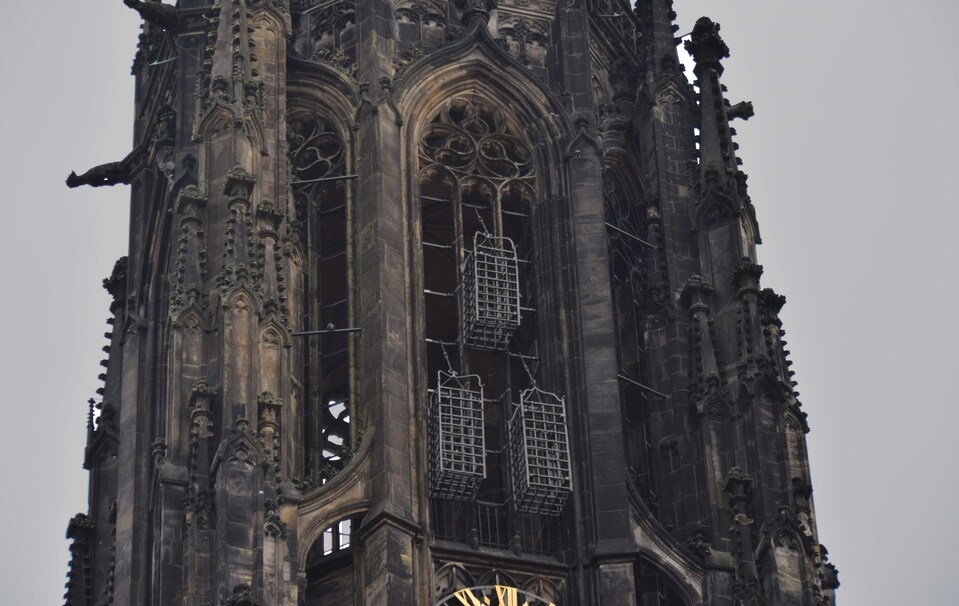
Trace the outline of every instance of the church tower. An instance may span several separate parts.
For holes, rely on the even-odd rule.
[[[136,97],[134,148],[126,158],[68,178],[69,186],[129,184],[132,198],[129,251],[104,284],[113,296],[101,396],[91,401],[84,466],[90,473],[89,510],[71,519],[67,606],[316,606],[341,603],[359,606],[695,606],[834,604],[838,579],[817,534],[805,437],[808,427],[794,388],[779,312],[785,299],[760,285],[759,230],[730,123],[753,115],[751,103],[729,103],[721,79],[728,50],[712,21],[702,17],[689,36],[677,37],[671,0],[451,0],[181,0],[175,6],[148,0],[123,0],[145,20],[133,69]],[[693,82],[684,74],[676,51],[682,40],[695,61]]]

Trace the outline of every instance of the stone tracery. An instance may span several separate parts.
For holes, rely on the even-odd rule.
[[[312,252],[307,258],[315,259],[304,270],[304,285],[300,294],[301,320],[305,330],[345,328],[349,326],[348,260],[346,219],[348,199],[345,182],[336,179],[346,173],[347,151],[341,134],[318,114],[302,109],[291,111],[288,120],[288,152],[296,214],[294,224],[302,245]],[[307,449],[308,483],[322,485],[346,465],[352,456],[350,387],[351,343],[348,334],[332,333],[310,337],[303,350],[303,363],[308,370],[301,378],[307,393],[309,431]]]

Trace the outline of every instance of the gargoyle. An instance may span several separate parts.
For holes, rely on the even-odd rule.
[[[160,27],[168,31],[176,31],[180,26],[179,11],[175,7],[159,2],[147,2],[140,0],[124,0],[124,4],[137,11],[144,20]]]
[[[89,185],[93,187],[108,186],[119,184],[129,184],[137,162],[140,158],[142,150],[139,146],[123,159],[117,162],[108,163],[97,166],[78,176],[75,172],[71,172],[66,181],[67,187],[74,188],[85,185]]]
[[[727,116],[730,121],[738,118],[740,119],[747,120],[754,115],[753,103],[749,101],[743,101],[727,107]]]

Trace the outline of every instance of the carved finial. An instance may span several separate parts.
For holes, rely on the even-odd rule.
[[[252,194],[253,187],[257,180],[255,176],[247,171],[242,166],[236,166],[227,172],[223,193],[231,198],[231,200],[244,200],[249,201]]]
[[[770,288],[764,288],[760,294],[762,303],[768,314],[777,317],[786,302],[786,297],[778,294]]]
[[[756,289],[763,273],[763,269],[762,265],[757,264],[747,257],[742,257],[736,263],[732,282],[735,287]]]
[[[713,292],[714,288],[712,284],[704,279],[698,274],[694,274],[689,277],[680,294],[680,302],[688,306],[692,309],[701,306],[705,306],[709,295]]]
[[[696,23],[692,32],[690,40],[685,42],[684,47],[693,57],[696,63],[694,71],[698,77],[704,68],[711,68],[721,75],[723,71],[721,60],[729,56],[729,48],[719,35],[720,25],[714,22],[707,17],[701,17]]]
[[[123,256],[116,261],[111,275],[103,280],[103,287],[108,291],[115,301],[121,299],[126,289],[126,283],[128,260],[128,256]]]
[[[78,513],[69,521],[66,537],[69,539],[77,539],[85,536],[87,532],[88,532],[94,528],[94,523],[86,514]]]
[[[207,201],[207,196],[200,191],[197,186],[191,184],[183,188],[178,194],[175,205],[177,213],[186,216],[194,216],[198,214],[199,210],[204,207]]]
[[[189,397],[189,406],[203,410],[209,410],[212,402],[217,394],[217,390],[209,385],[206,381],[201,379],[192,385]]]

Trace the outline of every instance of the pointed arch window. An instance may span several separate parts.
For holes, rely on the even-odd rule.
[[[421,217],[424,284],[428,346],[429,377],[449,369],[446,360],[465,371],[467,367],[485,371],[482,382],[498,394],[510,387],[509,381],[493,378],[494,368],[501,374],[526,376],[515,354],[535,352],[534,281],[529,279],[532,271],[530,222],[536,198],[531,148],[510,127],[500,111],[474,99],[455,98],[448,102],[425,128],[419,146]],[[497,323],[501,326],[500,335],[482,334],[495,332]],[[469,343],[459,335],[467,331]],[[507,352],[500,356],[491,350]]]
[[[344,67],[348,67],[356,61],[356,7],[355,0],[325,0],[302,12],[293,12],[294,28],[298,34],[295,38],[294,52],[299,56]]]
[[[636,487],[648,505],[655,511],[656,493],[653,483],[652,462],[654,449],[646,432],[650,422],[651,405],[646,366],[645,343],[647,308],[646,261],[645,222],[640,212],[638,201],[630,199],[612,171],[607,171],[604,203],[610,270],[611,295],[616,329],[619,388],[628,462]]]
[[[415,56],[410,53],[411,47],[416,47],[419,51],[428,52],[442,46],[446,37],[446,9],[443,4],[432,0],[403,0],[397,4],[396,13],[396,20],[397,40],[400,53],[404,53],[409,57]]]
[[[551,510],[518,507],[513,471],[521,469],[518,459],[510,466],[509,420],[521,403],[520,394],[532,386],[539,371],[539,347],[535,269],[536,261],[532,224],[538,193],[531,146],[495,105],[477,96],[459,96],[444,104],[421,131],[417,152],[422,257],[423,325],[426,341],[426,377],[429,382],[433,410],[444,411],[447,418],[432,419],[431,452],[435,455],[443,444],[460,442],[437,433],[453,419],[481,419],[483,440],[471,440],[470,445],[482,444],[486,457],[470,460],[469,474],[456,486],[468,484],[469,490],[433,491],[433,534],[449,540],[474,540],[480,545],[509,548],[516,539],[524,543],[523,549],[548,553],[552,546],[544,544],[546,522],[539,516],[520,512],[558,513],[563,499]],[[450,411],[456,404],[436,399],[450,390],[432,379],[452,376],[470,379],[456,391],[463,410]],[[447,467],[432,465],[431,476],[441,477],[445,486],[454,485]],[[565,423],[560,428],[563,439],[549,444],[567,453]],[[444,460],[434,455],[430,461]]]
[[[300,331],[330,331],[300,338],[297,363],[306,423],[306,476],[309,484],[323,484],[345,466],[352,456],[351,413],[352,335],[347,332],[333,332],[351,327],[350,272],[351,249],[348,230],[350,210],[350,182],[336,178],[346,175],[349,163],[346,145],[339,131],[315,112],[302,108],[294,108],[288,115],[288,155],[295,206],[294,228],[302,255],[294,305]]]

